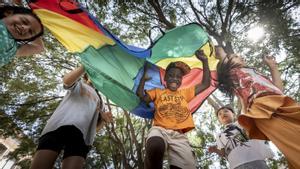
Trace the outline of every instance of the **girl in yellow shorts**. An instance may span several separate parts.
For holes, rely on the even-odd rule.
[[[242,104],[243,112],[238,118],[238,121],[242,127],[246,130],[251,139],[271,140],[280,150],[286,158],[289,164],[289,168],[296,169],[300,168],[300,163],[299,159],[300,149],[299,143],[300,139],[300,105],[293,99],[283,94],[283,86],[275,59],[271,56],[264,57],[264,61],[270,69],[272,77],[272,81],[267,78],[252,68],[246,66],[245,61],[238,55],[232,54],[230,55],[226,55],[218,65],[218,73],[219,89],[232,98],[235,94],[237,96]]]

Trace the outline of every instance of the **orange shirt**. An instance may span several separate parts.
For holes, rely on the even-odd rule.
[[[155,110],[153,124],[154,126],[158,126],[166,128],[166,129],[181,130],[184,132],[186,132],[194,128],[194,124],[191,113],[188,107],[188,103],[192,100],[195,95],[195,87],[193,87],[182,89],[176,91],[172,91],[168,89],[158,89],[158,88],[151,90],[147,91],[147,95],[148,94],[155,105]]]

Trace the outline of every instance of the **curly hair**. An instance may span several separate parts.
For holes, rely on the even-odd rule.
[[[191,70],[191,68],[185,63],[181,61],[175,61],[177,62],[173,62],[169,63],[169,64],[166,69],[166,73],[167,72],[172,68],[177,68],[181,70],[183,74],[184,75],[188,74]]]
[[[241,68],[244,67],[240,64],[233,62],[233,58],[227,55],[222,61],[218,63],[217,68],[218,86],[219,90],[224,93],[232,100],[233,100],[234,94],[234,88],[235,86],[234,82],[234,78],[231,73],[232,73],[232,70],[237,68]]]
[[[39,33],[32,37],[27,39],[15,39],[16,41],[22,43],[20,44],[24,44],[33,41],[37,38],[43,35],[44,31],[44,27],[41,22],[40,18],[35,14],[34,14],[32,10],[24,7],[15,6],[5,5],[1,5],[0,8],[0,19],[7,17],[5,14],[7,12],[12,12],[12,14],[22,14],[29,15],[33,17],[38,21],[41,26],[41,31]]]

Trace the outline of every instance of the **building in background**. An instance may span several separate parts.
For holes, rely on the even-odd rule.
[[[6,156],[8,153],[13,151],[18,147],[19,143],[17,140],[10,138],[5,138],[7,139],[0,138],[0,169],[22,169],[18,166],[17,166],[15,161],[7,158]]]

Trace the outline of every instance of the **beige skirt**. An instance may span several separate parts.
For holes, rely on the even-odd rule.
[[[272,141],[285,156],[289,164],[289,168],[294,169],[300,169],[300,161],[299,159],[300,153],[300,105],[296,101],[289,97],[281,95],[271,95],[257,98],[253,100],[253,103],[245,114],[241,114],[238,118],[238,121],[243,128],[247,131],[248,134],[251,139],[257,139],[268,140]]]

